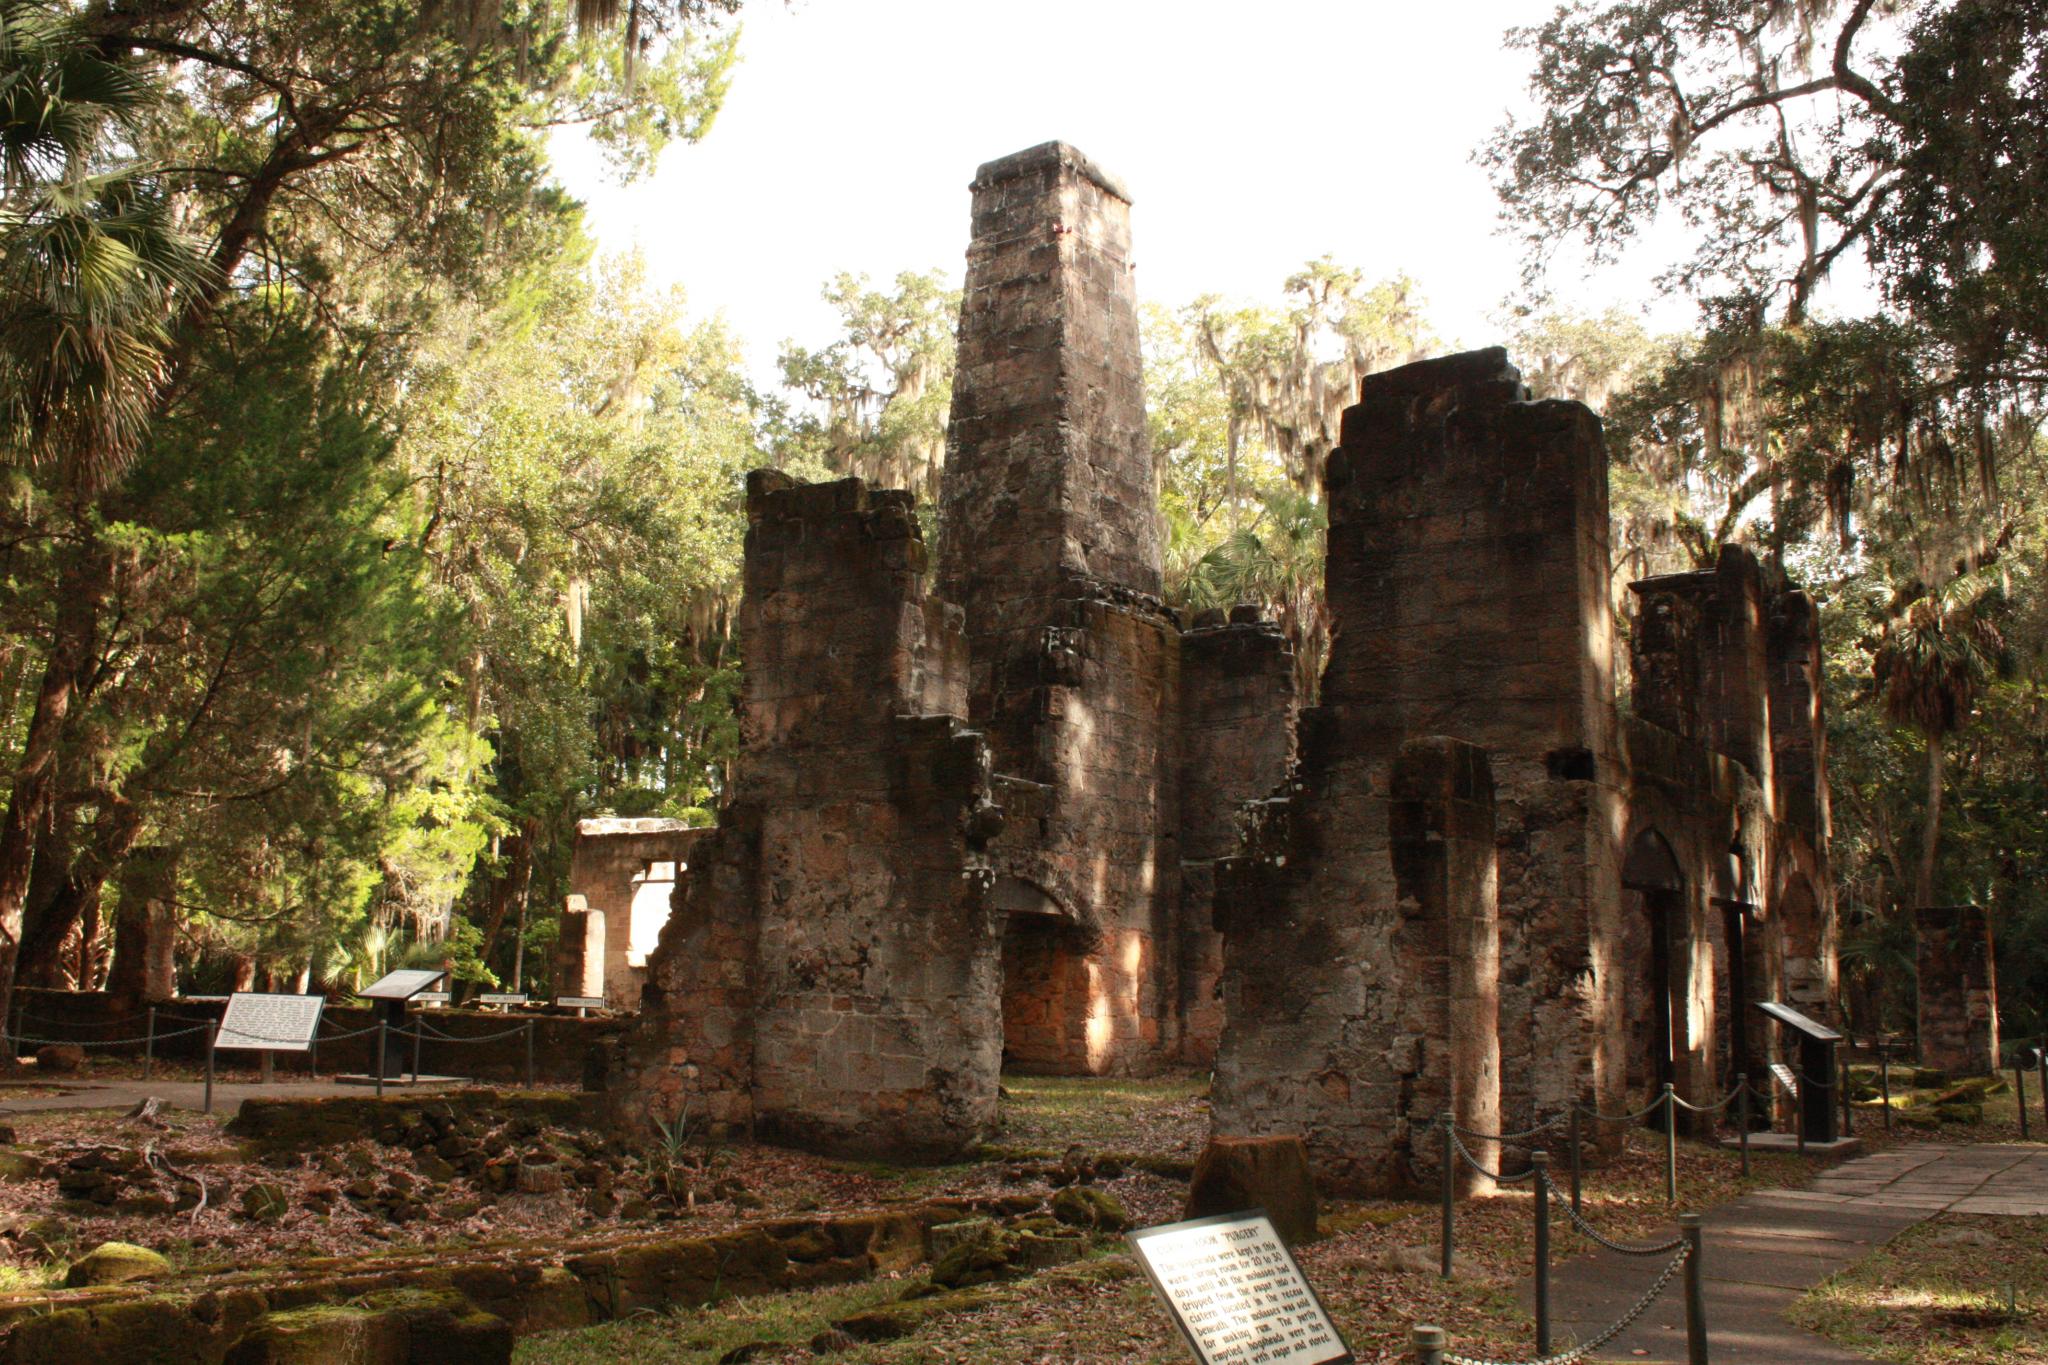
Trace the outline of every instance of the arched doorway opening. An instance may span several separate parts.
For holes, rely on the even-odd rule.
[[[1049,894],[1036,885],[1014,877],[1001,877],[991,891],[992,904],[1004,914],[1002,1007],[1004,1036],[1003,1067],[1028,1075],[1074,1075],[1090,1073],[1090,1025],[1093,996],[1087,937]]]

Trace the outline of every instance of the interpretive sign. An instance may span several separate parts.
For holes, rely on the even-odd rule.
[[[306,1052],[314,1041],[325,1000],[320,995],[252,993],[231,994],[214,1042],[215,1049]]]
[[[1127,1238],[1202,1365],[1333,1365],[1354,1360],[1292,1256],[1262,1209],[1142,1229]]]
[[[357,993],[360,998],[382,1000],[410,1000],[448,975],[445,971],[426,969],[405,969],[391,972]]]
[[[485,1005],[515,1005],[528,1003],[529,995],[525,993],[485,993],[478,996],[479,1003]]]
[[[554,1002],[557,1007],[580,1008],[604,1008],[607,1002],[604,997],[574,996],[557,996]]]

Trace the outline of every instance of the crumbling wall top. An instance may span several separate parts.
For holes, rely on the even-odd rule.
[[[1070,144],[1055,139],[986,163],[979,167],[969,189],[979,191],[1005,181],[1022,178],[1049,168],[1069,167],[1108,193],[1128,204],[1134,200],[1123,182]]]

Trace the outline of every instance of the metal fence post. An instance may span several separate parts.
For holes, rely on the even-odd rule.
[[[1702,1219],[1696,1212],[1678,1215],[1678,1222],[1689,1251],[1684,1266],[1684,1295],[1688,1358],[1688,1365],[1709,1365],[1707,1332],[1704,1311],[1702,1258],[1703,1254]]]
[[[1447,1109],[1440,1118],[1443,1131],[1442,1145],[1441,1206],[1441,1278],[1451,1279],[1453,1268],[1453,1237],[1454,1223],[1455,1137],[1452,1114]]]
[[[1550,1183],[1548,1173],[1549,1153],[1539,1150],[1530,1153],[1530,1161],[1535,1173],[1533,1182],[1535,1275],[1534,1282],[1534,1300],[1536,1331],[1536,1352],[1541,1357],[1551,1353],[1550,1273]]]
[[[421,1055],[424,1021],[416,1015],[412,1051],[412,1084],[416,1086],[420,1083],[421,1065]]]
[[[2029,1122],[2026,1087],[2026,1075],[2029,1068],[2029,1060],[2024,1049],[2015,1059],[2014,1071],[2015,1077],[2015,1088],[2019,1118],[2019,1134],[2022,1141],[2029,1140]]]
[[[1737,1073],[1736,1082],[1738,1095],[1737,1104],[1737,1118],[1741,1163],[1741,1176],[1746,1179],[1751,1174],[1750,1141],[1751,1118],[1750,1113],[1750,1091],[1747,1073]]]
[[[2039,1083],[2044,1121],[2048,1123],[2048,1037],[2044,1037],[2042,1043],[2035,1050],[2038,1073],[2037,1079]]]
[[[1434,1326],[1418,1325],[1413,1328],[1411,1337],[1413,1365],[1443,1365],[1446,1346],[1446,1336],[1443,1329]]]
[[[207,1045],[203,1112],[210,1115],[213,1111],[213,1102],[215,1075],[215,1046],[220,1024],[216,1021],[209,1025],[209,1035]]]
[[[531,1090],[535,1085],[535,1023],[530,1019],[526,1022],[525,1033],[525,1059],[526,1063],[525,1078],[526,1087]]]
[[[1840,1062],[1837,1067],[1836,1084],[1838,1091],[1841,1117],[1842,1137],[1853,1136],[1854,1125],[1852,1105],[1852,1090],[1849,1073],[1846,1062]]]
[[[1579,1103],[1575,1099],[1571,1101],[1569,1133],[1570,1155],[1570,1194],[1571,1206],[1574,1213],[1582,1212],[1582,1150],[1581,1113]]]
[[[1889,1075],[1889,1043],[1880,1039],[1878,1044],[1880,1067],[1880,1086],[1885,1131],[1889,1134],[1892,1130],[1893,1122],[1892,1102]]]
[[[375,1092],[377,1097],[381,1099],[384,1093],[388,1025],[387,1021],[380,1017],[377,1022],[377,1036],[375,1052]]]
[[[1669,1081],[1663,1085],[1663,1100],[1665,1120],[1666,1176],[1667,1203],[1675,1204],[1677,1199],[1677,1176],[1676,1099],[1674,1087]]]
[[[143,1078],[146,1082],[151,1079],[153,1072],[153,1064],[155,1033],[156,1009],[153,1005],[147,1008],[146,1015],[147,1019],[145,1043],[145,1055],[143,1073]]]

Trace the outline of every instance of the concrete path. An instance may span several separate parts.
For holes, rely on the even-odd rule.
[[[1713,1365],[1867,1365],[1868,1359],[1786,1323],[1782,1313],[1808,1289],[1918,1222],[1943,1212],[2016,1216],[2048,1214],[2048,1146],[1984,1144],[1958,1147],[1912,1146],[1857,1159],[1818,1175],[1808,1190],[1760,1190],[1716,1209],[1706,1216],[1703,1260],[1706,1316]],[[1626,1257],[1604,1250],[1554,1268],[1552,1288],[1555,1345],[1559,1348],[1604,1329],[1638,1300],[1667,1259]],[[1596,1360],[1681,1365],[1686,1361],[1682,1281],[1678,1278],[1632,1328],[1597,1353]]]
[[[146,1081],[135,1079],[103,1082],[91,1081],[65,1082],[62,1094],[15,1097],[0,1087],[0,1121],[11,1115],[58,1110],[131,1109],[146,1096],[157,1096],[166,1107],[195,1110],[204,1108],[204,1082],[161,1079]],[[359,1083],[346,1084],[331,1080],[278,1079],[269,1084],[216,1082],[214,1089],[214,1113],[224,1119],[234,1116],[246,1098],[296,1098],[374,1095],[374,1087]],[[386,1096],[425,1093],[469,1084],[461,1079],[425,1077],[419,1086],[387,1085]]]

